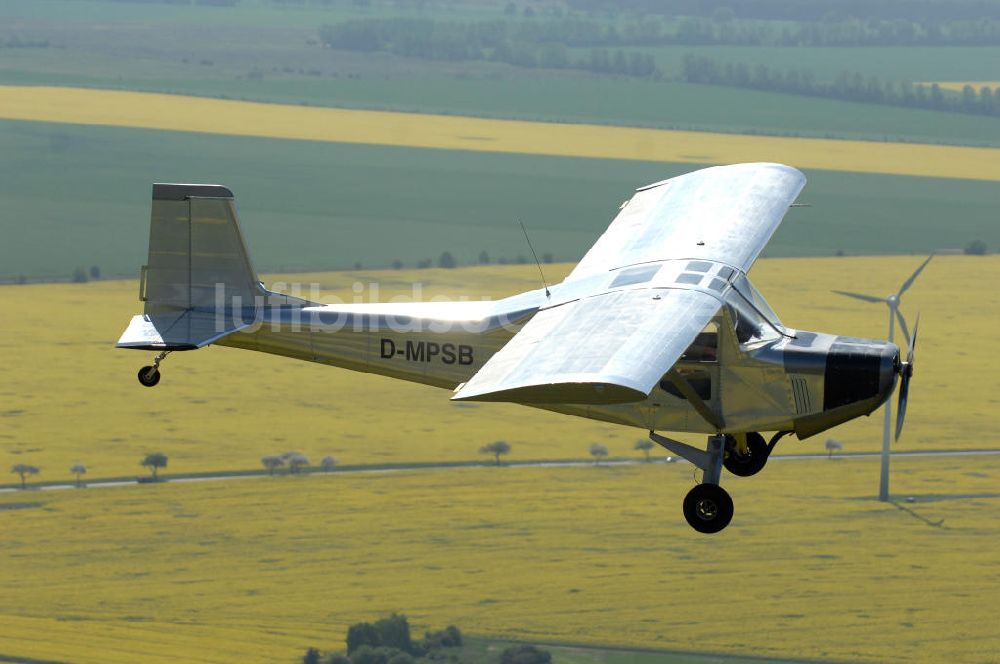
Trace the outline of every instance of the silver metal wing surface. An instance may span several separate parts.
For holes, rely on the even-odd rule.
[[[794,168],[780,164],[754,163],[708,168],[641,188],[623,208],[605,232],[568,277],[568,281],[630,265],[672,259],[697,259],[717,261],[746,272],[767,243],[805,183],[805,176]]]
[[[715,296],[698,290],[657,288],[639,288],[601,293],[540,311],[453,396],[453,400],[502,401],[529,404],[561,403],[578,404],[602,404],[634,402],[644,400],[722,306]]]

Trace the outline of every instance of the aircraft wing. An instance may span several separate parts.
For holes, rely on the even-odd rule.
[[[779,164],[755,163],[707,168],[642,188],[624,206],[605,232],[568,277],[568,281],[630,265],[673,259],[698,259],[716,261],[746,272],[767,243],[805,183],[805,176],[796,169]]]
[[[641,288],[605,292],[540,311],[453,396],[454,400],[503,401],[530,404],[557,403],[620,403],[640,401],[646,397],[722,306],[717,298],[703,291],[673,288]]]

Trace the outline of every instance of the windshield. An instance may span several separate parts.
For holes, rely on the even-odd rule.
[[[776,340],[781,337],[782,331],[776,324],[771,322],[758,308],[753,305],[750,299],[744,296],[737,290],[730,290],[726,298],[727,309],[735,331],[737,339],[741,345],[752,345]]]
[[[784,333],[785,329],[781,323],[777,315],[764,298],[762,294],[757,290],[745,275],[742,275],[734,281],[734,286],[739,293],[759,314],[762,317],[779,333]]]
[[[733,281],[734,288],[727,293],[725,300],[739,343],[743,345],[752,345],[776,340],[787,333],[773,310],[760,293],[745,276],[742,275]]]

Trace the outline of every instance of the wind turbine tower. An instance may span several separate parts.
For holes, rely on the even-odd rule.
[[[896,319],[907,341],[908,348],[907,369],[902,375],[899,396],[899,411],[897,417],[895,438],[898,440],[902,429],[908,395],[909,379],[912,374],[913,355],[919,321],[918,317],[911,337],[907,324],[899,308],[902,295],[911,287],[916,279],[933,257],[933,254],[924,261],[902,285],[897,293],[884,297],[834,290],[834,293],[872,303],[885,303],[889,308],[889,326],[888,341],[893,342]],[[890,435],[892,415],[891,400],[887,400],[884,407],[884,423],[879,493],[878,499],[883,502],[889,502],[889,475]]]

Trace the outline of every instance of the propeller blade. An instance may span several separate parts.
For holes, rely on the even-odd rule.
[[[931,260],[935,254],[931,254],[916,270],[903,284],[898,293],[897,296],[902,296],[903,293],[911,287],[917,277]]]
[[[905,418],[906,409],[908,398],[908,392],[910,380],[909,372],[903,372],[902,377],[898,401],[895,436],[895,440],[898,441],[902,431]]]
[[[898,400],[895,439],[897,442],[902,432],[908,399],[908,393],[910,381],[912,377],[913,369],[914,354],[919,326],[919,312],[914,325],[913,335],[909,343],[907,361],[901,372],[901,382]]]
[[[882,303],[886,302],[886,298],[867,295],[855,293],[836,290],[833,290],[832,292],[868,302],[878,303]]]
[[[897,307],[895,313],[901,329],[907,342],[908,348],[911,344],[911,339],[907,324],[906,325],[905,319]]]

